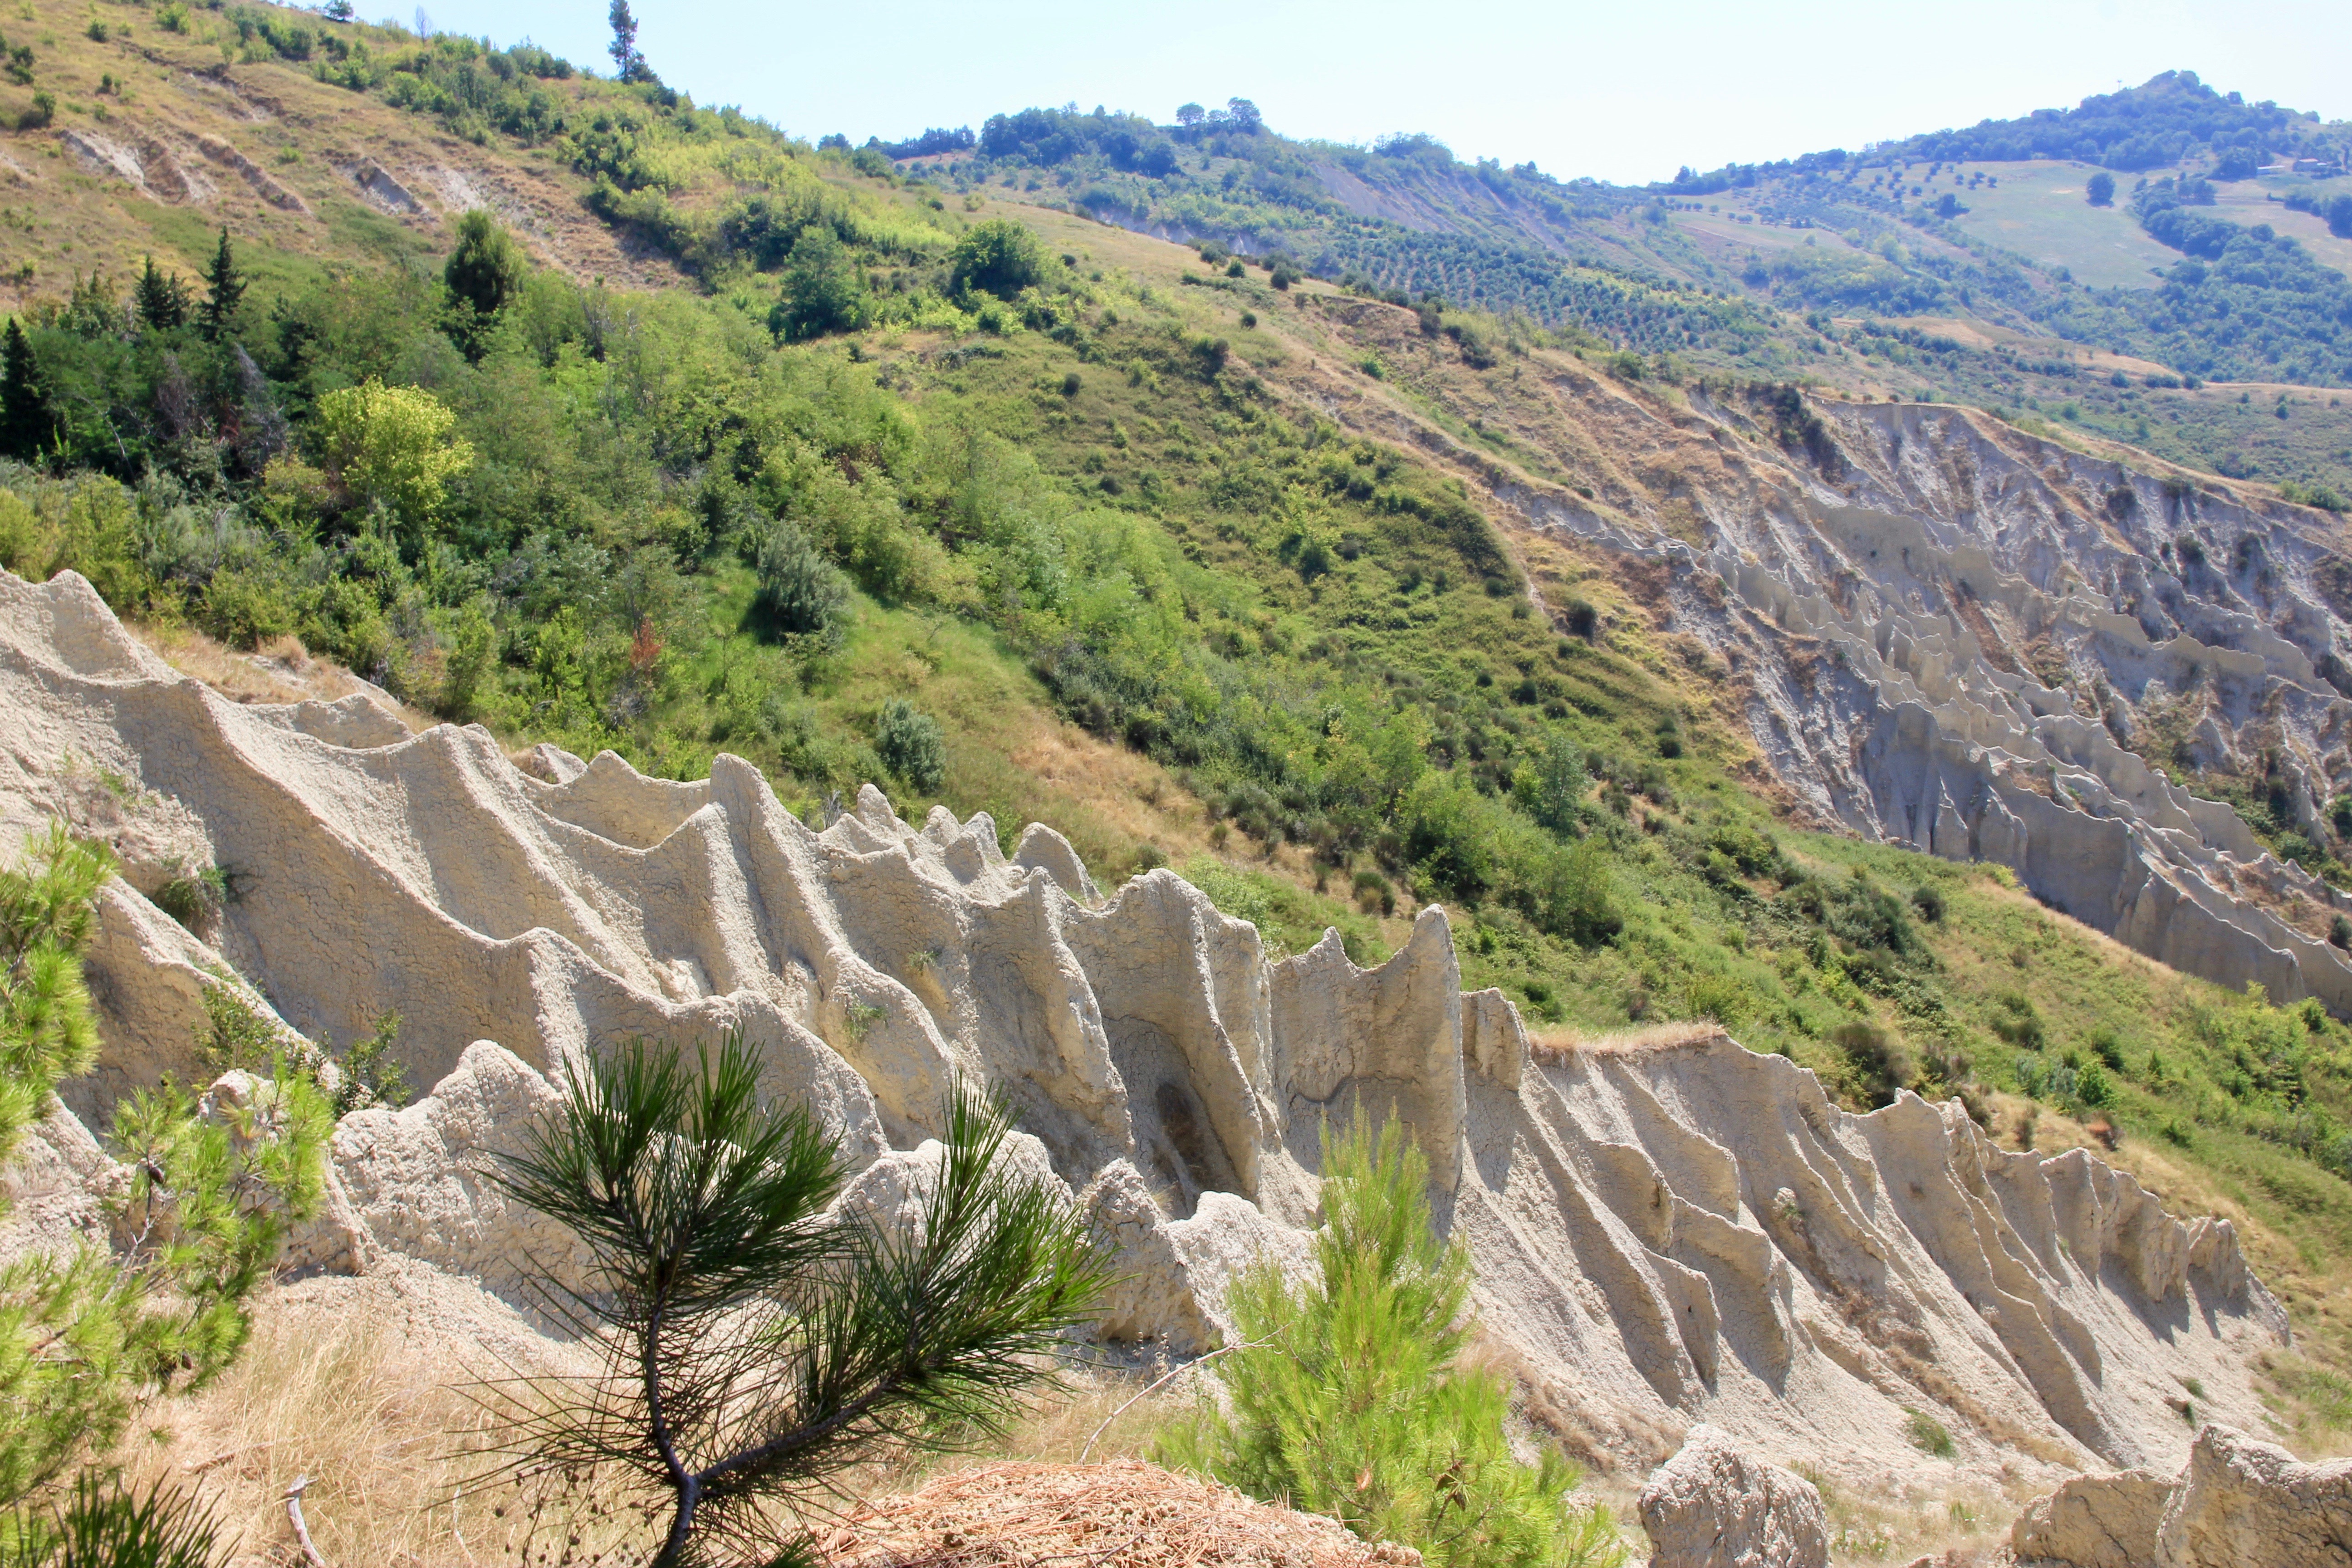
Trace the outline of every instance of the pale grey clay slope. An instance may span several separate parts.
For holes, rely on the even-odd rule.
[[[2329,918],[2352,899],[2266,852],[2231,810],[2167,782],[2153,763],[2281,778],[2294,820],[2311,826],[2352,783],[2352,573],[2342,521],[2133,454],[2134,467],[2035,438],[1964,408],[1821,402],[1819,458],[1762,440],[1749,411],[1693,396],[1680,412],[1600,395],[1597,382],[1580,410],[1630,451],[1651,450],[1705,522],[1703,546],[1683,542],[1645,491],[1627,486],[1604,507],[1569,490],[1512,483],[1496,491],[1537,530],[1554,530],[1671,566],[1672,626],[1722,661],[1766,763],[1817,818],[1948,858],[2002,862],[2043,900],[2161,961],[2233,987],[2258,981],[2280,1002],[2315,994],[2338,1014],[2352,1010],[2352,961],[2326,942]]]
[[[175,674],[129,636],[78,576],[36,587],[0,574],[0,827],[10,838],[60,813],[124,848],[90,968],[104,1016],[105,1066],[68,1097],[84,1117],[167,1070],[185,1078],[207,970],[234,970],[292,1026],[344,1043],[387,1007],[401,1013],[400,1051],[433,1093],[405,1110],[356,1112],[337,1130],[331,1215],[300,1241],[299,1258],[331,1271],[432,1265],[514,1296],[524,1267],[570,1268],[561,1238],[500,1204],[479,1172],[558,1091],[547,1076],[572,1055],[636,1032],[686,1040],[740,1027],[761,1047],[772,1089],[811,1102],[865,1173],[851,1198],[887,1211],[902,1197],[957,1072],[1003,1086],[1021,1106],[1027,1142],[1120,1239],[1127,1270],[1105,1331],[1210,1343],[1232,1272],[1262,1256],[1303,1268],[1325,1121],[1396,1110],[1431,1157],[1442,1223],[1473,1250],[1486,1329],[1517,1351],[1595,1454],[1647,1466],[1704,1419],[1759,1454],[1858,1481],[1949,1489],[1958,1471],[2027,1482],[2084,1467],[2179,1468],[2190,1439],[2176,1407],[2185,1378],[2200,1382],[2200,1413],[2252,1425],[2248,1360],[2287,1331],[2225,1223],[2170,1218],[2137,1183],[2078,1152],[2053,1159],[1998,1150],[1957,1110],[1906,1098],[1866,1118],[1838,1110],[1809,1073],[1727,1040],[1532,1061],[1517,1015],[1499,993],[1462,994],[1444,913],[1424,910],[1407,948],[1378,970],[1357,970],[1335,941],[1269,964],[1256,933],[1165,869],[1101,897],[1058,835],[1032,826],[1008,860],[988,819],[902,824],[874,790],[823,833],[793,817],[750,765],[722,757],[706,783],[671,784],[545,752],[524,772],[482,730],[444,726],[413,736],[366,700],[243,707]],[[250,879],[207,942],[185,932],[146,899],[173,858],[234,868]],[[16,1183],[58,1234],[95,1152],[62,1113]],[[1931,1459],[1906,1439],[1910,1410],[1950,1428],[1958,1458]]]

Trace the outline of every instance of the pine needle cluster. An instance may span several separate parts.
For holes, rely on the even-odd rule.
[[[595,1266],[583,1287],[551,1293],[551,1306],[608,1348],[594,1375],[491,1385],[482,1397],[513,1422],[509,1455],[517,1469],[618,1468],[671,1513],[656,1565],[708,1563],[723,1551],[780,1564],[807,1561],[805,1540],[768,1505],[809,1495],[845,1467],[889,1448],[983,1440],[996,1432],[1099,1294],[1105,1275],[1090,1230],[1066,1196],[1002,1157],[1011,1119],[1003,1103],[958,1090],[950,1098],[936,1174],[918,1184],[913,1221],[893,1226],[831,1208],[848,1174],[835,1144],[803,1107],[758,1100],[758,1052],[737,1035],[688,1064],[677,1047],[635,1040],[569,1071],[571,1093],[500,1177],[510,1196],[559,1220],[586,1245]]]
[[[1230,1305],[1243,1344],[1223,1369],[1227,1405],[1204,1402],[1193,1424],[1171,1431],[1159,1457],[1264,1499],[1337,1517],[1367,1540],[1402,1542],[1447,1568],[1612,1568],[1623,1557],[1609,1510],[1573,1500],[1580,1472],[1554,1449],[1532,1466],[1515,1458],[1506,1432],[1509,1390],[1497,1374],[1461,1364],[1469,1332],[1471,1270],[1465,1249],[1437,1238],[1430,1222],[1427,1160],[1393,1119],[1376,1134],[1360,1123],[1328,1151],[1323,1195],[1327,1223],[1317,1237],[1318,1280],[1297,1289],[1268,1263],[1237,1281]]]

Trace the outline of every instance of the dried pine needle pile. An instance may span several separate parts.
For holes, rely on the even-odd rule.
[[[1095,1466],[1003,1463],[952,1474],[914,1493],[881,1498],[856,1510],[821,1542],[835,1568],[1418,1568],[1422,1557],[1406,1547],[1364,1543],[1335,1521],[1267,1506],[1224,1489],[1130,1459]]]

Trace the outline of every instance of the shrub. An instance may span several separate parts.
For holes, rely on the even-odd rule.
[[[1609,1511],[1569,1500],[1579,1472],[1553,1449],[1536,1466],[1517,1461],[1503,1431],[1508,1389],[1496,1373],[1460,1365],[1469,1333],[1470,1261],[1461,1245],[1441,1242],[1430,1228],[1427,1161],[1392,1118],[1376,1137],[1361,1123],[1328,1150],[1324,1175],[1324,1228],[1318,1238],[1318,1283],[1295,1291],[1273,1265],[1258,1265],[1234,1288],[1234,1322],[1251,1349],[1234,1352],[1224,1372],[1230,1412],[1204,1403],[1192,1425],[1170,1431],[1159,1457],[1262,1497],[1338,1518],[1363,1538],[1411,1543],[1433,1564],[1599,1565],[1622,1561]]]
[[[314,422],[326,468],[356,502],[379,506],[413,534],[428,529],[438,520],[449,482],[472,467],[475,453],[469,442],[453,436],[457,416],[429,392],[411,386],[388,386],[372,379],[362,385],[328,391],[317,403]]]
[[[224,907],[235,901],[238,891],[236,879],[226,869],[217,866],[195,867],[174,865],[172,874],[160,886],[152,902],[184,927],[200,934],[208,930]]]
[[[957,242],[951,256],[951,286],[959,292],[975,289],[1007,300],[1041,281],[1045,275],[1045,256],[1034,236],[1024,226],[1010,219],[990,219],[973,226]]]
[[[2046,1026],[2032,1001],[2021,993],[2006,993],[1996,999],[1996,1011],[1990,1025],[1996,1035],[2021,1050],[2039,1051],[2047,1039]]]
[[[212,1506],[199,1507],[197,1498],[158,1484],[142,1497],[125,1489],[119,1479],[84,1470],[69,1494],[44,1516],[26,1510],[0,1524],[0,1563],[10,1568],[207,1568],[213,1563],[222,1524]]]
[[[1948,1430],[1935,1418],[1919,1412],[1906,1412],[1906,1433],[1911,1442],[1923,1452],[1936,1458],[1951,1458],[1955,1456],[1956,1447]]]
[[[1911,901],[1921,919],[1931,924],[1940,923],[1946,911],[1946,901],[1942,891],[1930,883],[1914,889]]]
[[[1531,1568],[1595,1568],[1622,1561],[1608,1510],[1570,1501],[1580,1474],[1553,1448],[1532,1466],[1515,1458],[1504,1428],[1509,1390],[1496,1373],[1459,1364],[1471,1331],[1469,1258],[1460,1243],[1442,1243],[1431,1230],[1426,1159],[1392,1118],[1376,1136],[1361,1122],[1328,1148],[1316,1282],[1295,1291],[1275,1265],[1261,1263],[1236,1281],[1230,1301],[1242,1342],[1223,1372],[1230,1408],[1204,1402],[1192,1423],[1170,1431],[1157,1457],[1265,1499],[1337,1517],[1366,1540],[1392,1540],[1418,1548],[1432,1565],[1512,1564]]]
[[[780,295],[769,316],[770,330],[782,341],[801,342],[835,332],[854,331],[865,325],[871,313],[862,269],[828,224],[815,224],[803,230],[793,245]]]
[[[817,549],[800,527],[787,520],[779,520],[767,529],[760,541],[754,564],[759,584],[754,604],[781,635],[814,637],[829,646],[839,646],[849,618],[850,589],[845,574]]]
[[[1916,1076],[1916,1068],[1900,1039],[1876,1026],[1864,1021],[1853,1021],[1840,1026],[1830,1035],[1830,1042],[1843,1055],[1864,1097],[1874,1106],[1892,1104],[1899,1089],[1909,1085]]]
[[[936,792],[945,774],[944,736],[937,721],[901,700],[892,699],[885,701],[877,722],[875,750],[884,765],[920,794]]]
[[[456,336],[471,358],[480,357],[484,339],[493,320],[520,290],[528,273],[528,259],[509,233],[486,209],[477,208],[465,214],[459,222],[457,242],[444,268],[444,281],[452,301]]]
[[[1089,1312],[1106,1277],[1085,1221],[1045,1182],[1003,1156],[1012,1121],[1003,1103],[951,1091],[936,1168],[914,1182],[913,1214],[902,1220],[825,1212],[850,1173],[835,1144],[806,1108],[759,1101],[760,1053],[738,1034],[688,1063],[677,1047],[635,1040],[566,1070],[570,1092],[495,1177],[507,1194],[571,1229],[592,1260],[581,1288],[549,1287],[553,1301],[604,1351],[599,1374],[485,1388],[484,1397],[508,1423],[505,1448],[515,1470],[591,1468],[670,1516],[659,1565],[711,1561],[714,1537],[740,1548],[775,1527],[761,1516],[766,1500],[817,1488],[848,1466],[901,1448],[942,1448],[995,1435],[1071,1327]],[[809,1542],[766,1541],[758,1561],[813,1562]]]
[[[116,1106],[114,1139],[131,1174],[120,1202],[124,1234],[136,1239],[120,1251],[86,1246],[67,1254],[33,1253],[0,1268],[0,1384],[7,1419],[0,1422],[0,1508],[13,1508],[75,1460],[103,1457],[144,1401],[202,1384],[234,1361],[250,1327],[245,1303],[267,1275],[287,1221],[308,1215],[322,1192],[327,1110],[316,1089],[299,1075],[254,1083],[229,1117],[199,1121],[191,1098],[168,1084]],[[79,958],[94,930],[96,895],[113,867],[104,847],[76,843],[59,824],[31,842],[28,866],[0,870],[0,1162],[5,1159],[61,1078],[89,1069],[98,1036]]]

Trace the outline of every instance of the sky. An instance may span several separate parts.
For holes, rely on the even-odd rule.
[[[1120,0],[1082,7],[1037,0],[757,5],[707,0],[641,0],[639,47],[663,79],[706,105],[734,103],[798,135],[905,138],[930,125],[979,127],[990,114],[1034,105],[1101,104],[1169,121],[1180,102],[1253,99],[1275,131],[1359,143],[1402,131],[1433,134],[1461,157],[1535,162],[1548,174],[1633,183],[1671,178],[1678,166],[1765,161],[2070,104],[2170,68],[2192,69],[2219,89],[2352,120],[2352,6],[2340,0],[2278,0],[2257,10],[2242,0],[1971,0],[1953,5],[1781,0],[1780,4],[1465,0],[1447,5],[1367,0],[1346,5],[1281,0]],[[432,26],[510,43],[526,37],[581,65],[609,68],[604,0],[427,0]]]

